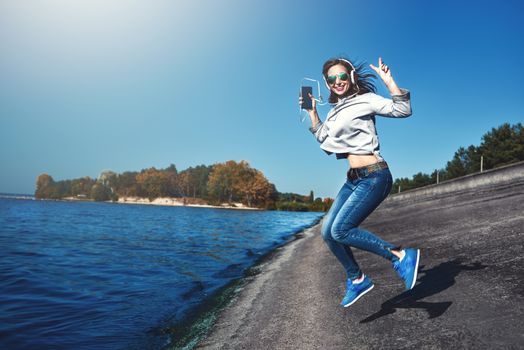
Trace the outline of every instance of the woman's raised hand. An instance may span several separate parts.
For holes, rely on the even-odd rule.
[[[374,65],[370,64],[370,66],[379,76],[384,82],[386,86],[388,86],[393,82],[393,78],[391,74],[391,72],[388,66],[382,61],[381,57],[379,57],[378,66],[380,67],[375,67]]]
[[[380,77],[383,80],[391,95],[396,95],[401,94],[401,91],[395,82],[392,76],[391,72],[389,68],[386,64],[384,64],[380,56],[379,59],[378,63],[379,67],[375,67],[371,63],[370,66]]]

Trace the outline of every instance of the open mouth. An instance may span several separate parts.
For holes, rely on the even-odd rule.
[[[346,85],[343,85],[339,86],[334,86],[334,89],[335,91],[340,93],[345,91],[346,87]]]

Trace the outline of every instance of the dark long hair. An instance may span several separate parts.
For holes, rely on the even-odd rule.
[[[366,62],[360,62],[354,63],[348,59],[353,65],[355,69],[356,84],[358,87],[358,93],[359,95],[370,92],[376,92],[376,88],[373,81],[376,77],[367,67]],[[322,71],[323,76],[327,81],[327,72],[331,67],[339,64],[345,66],[349,74],[354,69],[344,60],[348,60],[344,58],[331,58],[324,63]],[[357,92],[357,89],[353,84],[348,91],[344,96],[339,96],[330,90],[329,103],[338,103],[339,98],[343,98],[348,96]]]

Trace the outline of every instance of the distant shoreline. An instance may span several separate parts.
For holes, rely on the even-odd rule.
[[[161,197],[154,199],[151,202],[148,198],[128,196],[130,197],[119,197],[118,201],[104,201],[99,203],[126,204],[130,204],[134,205],[141,204],[146,205],[171,206],[205,208],[224,209],[247,210],[264,210],[264,209],[245,206],[243,203],[231,203],[233,204],[224,203],[219,206],[215,205],[192,203],[184,203],[184,199],[168,197]],[[62,201],[71,202],[97,202],[93,200],[73,197],[66,197],[59,199],[44,198],[42,199],[29,195],[7,194],[0,194],[0,198],[28,200]],[[192,197],[189,201],[195,200]]]
[[[0,193],[0,198],[17,199],[35,200],[35,199],[34,195],[24,194],[14,194],[4,193]]]
[[[184,203],[184,200],[182,199],[170,197],[158,197],[151,201],[147,198],[139,197],[134,197],[131,196],[127,197],[119,197],[118,201],[115,202],[107,201],[111,203],[124,204],[144,204],[148,205],[171,206],[179,206],[192,207],[207,208],[228,209],[251,210],[264,210],[264,209],[245,206],[243,203],[232,203],[233,205],[227,203],[223,203],[219,206],[206,204],[188,203]]]

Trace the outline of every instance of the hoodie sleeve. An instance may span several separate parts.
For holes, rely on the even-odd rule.
[[[314,127],[310,127],[309,129],[313,134],[319,143],[322,143],[327,138],[328,134],[328,127],[322,122],[321,122]]]
[[[386,117],[403,118],[408,117],[412,114],[410,98],[410,91],[401,88],[401,94],[396,95],[392,95],[390,99],[374,94],[370,102],[373,110],[376,114]]]

